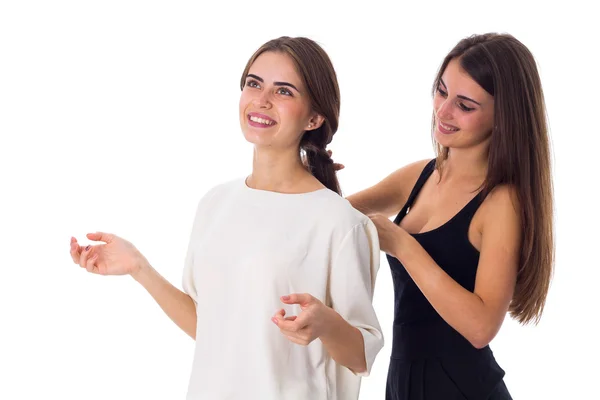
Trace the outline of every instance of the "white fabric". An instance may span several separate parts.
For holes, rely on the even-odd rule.
[[[358,398],[361,377],[333,361],[318,338],[306,347],[294,344],[281,334],[271,318],[278,309],[285,308],[287,316],[300,314],[299,306],[286,306],[280,300],[281,296],[293,293],[308,293],[330,306],[363,334],[368,371],[364,375],[368,375],[377,354],[384,344],[381,329],[372,305],[372,299],[380,252],[376,229],[370,219],[352,208],[349,202],[328,189],[302,194],[284,194],[250,188],[241,179],[215,187],[200,200],[192,231],[184,271],[183,288],[196,301],[197,321],[196,346],[187,400],[349,400]]]

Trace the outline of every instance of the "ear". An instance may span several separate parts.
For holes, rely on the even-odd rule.
[[[309,120],[305,128],[305,131],[308,131],[315,130],[321,127],[325,120],[323,116],[319,114],[314,114]]]

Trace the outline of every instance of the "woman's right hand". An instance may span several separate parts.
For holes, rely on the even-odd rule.
[[[336,172],[341,170],[345,168],[344,164],[338,163],[333,162],[333,165],[334,169]],[[327,150],[327,154],[328,153],[331,158],[332,156],[332,152],[331,150]]]
[[[74,262],[89,272],[104,275],[119,275],[134,274],[138,272],[147,262],[144,256],[136,249],[134,245],[124,239],[112,234],[99,232],[95,233],[90,233],[86,235],[89,240],[105,242],[102,244],[92,245],[85,247],[79,246],[77,240],[72,236],[70,246],[70,253]]]
[[[339,171],[345,168],[346,167],[342,164],[333,162],[334,171],[338,172]],[[305,155],[306,154],[302,154],[301,159],[303,164],[305,168],[308,168],[308,161]],[[329,157],[332,157],[332,152],[331,150],[327,150]]]

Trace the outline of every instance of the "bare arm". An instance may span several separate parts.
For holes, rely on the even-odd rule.
[[[485,347],[496,335],[502,324],[514,292],[519,259],[521,235],[520,222],[516,197],[507,187],[499,187],[490,194],[484,203],[486,207],[484,211],[481,251],[474,292],[465,289],[442,270],[414,238],[405,231],[395,225],[388,228],[395,231],[390,253],[399,259],[424,295],[444,320],[468,340],[476,348]]]
[[[79,246],[75,238],[71,238],[70,253],[73,261],[89,272],[101,275],[125,275],[129,274],[146,289],[168,316],[185,332],[195,339],[197,317],[194,302],[190,296],[176,288],[165,279],[151,266],[143,255],[128,241],[113,234],[98,232],[87,234],[88,239],[106,243],[85,247]]]
[[[366,215],[379,214],[390,217],[398,213],[401,208],[408,198],[411,189],[415,184],[418,177],[429,160],[423,160],[410,164],[394,172],[375,185],[371,187],[349,196],[347,198],[354,208]]]
[[[195,303],[190,296],[177,288],[160,275],[147,261],[137,272],[131,274],[133,278],[145,288],[171,320],[180,328],[193,339],[195,339],[197,318]]]
[[[329,321],[329,330],[319,337],[326,350],[337,363],[346,367],[356,373],[361,374],[367,372],[367,364],[365,354],[365,348],[363,336],[357,328],[351,325],[332,309],[333,314]]]

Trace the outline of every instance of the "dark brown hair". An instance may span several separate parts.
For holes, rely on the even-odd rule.
[[[305,132],[300,142],[300,151],[306,151],[307,165],[310,171],[324,186],[341,195],[341,191],[332,160],[326,150],[326,146],[330,143],[338,127],[340,107],[340,93],[336,74],[330,59],[326,53],[317,43],[310,39],[302,37],[289,37],[286,36],[271,40],[261,46],[250,58],[242,74],[240,86],[243,91],[248,72],[251,66],[260,55],[266,52],[277,52],[289,55],[293,61],[306,89],[313,111],[324,117],[324,123],[317,129]]]
[[[520,206],[520,216],[522,223],[522,243],[516,288],[509,310],[512,317],[524,324],[539,321],[544,308],[554,266],[553,199],[550,152],[545,105],[541,82],[533,55],[520,41],[508,34],[489,33],[481,35],[474,35],[460,41],[445,58],[434,82],[434,93],[449,62],[453,59],[458,59],[462,68],[484,89],[494,97],[494,124],[489,147],[487,176],[482,186],[482,196],[486,195],[497,186],[505,184],[515,188]],[[437,166],[441,171],[442,163],[448,156],[449,149],[436,144]],[[434,117],[431,129],[436,129]]]

